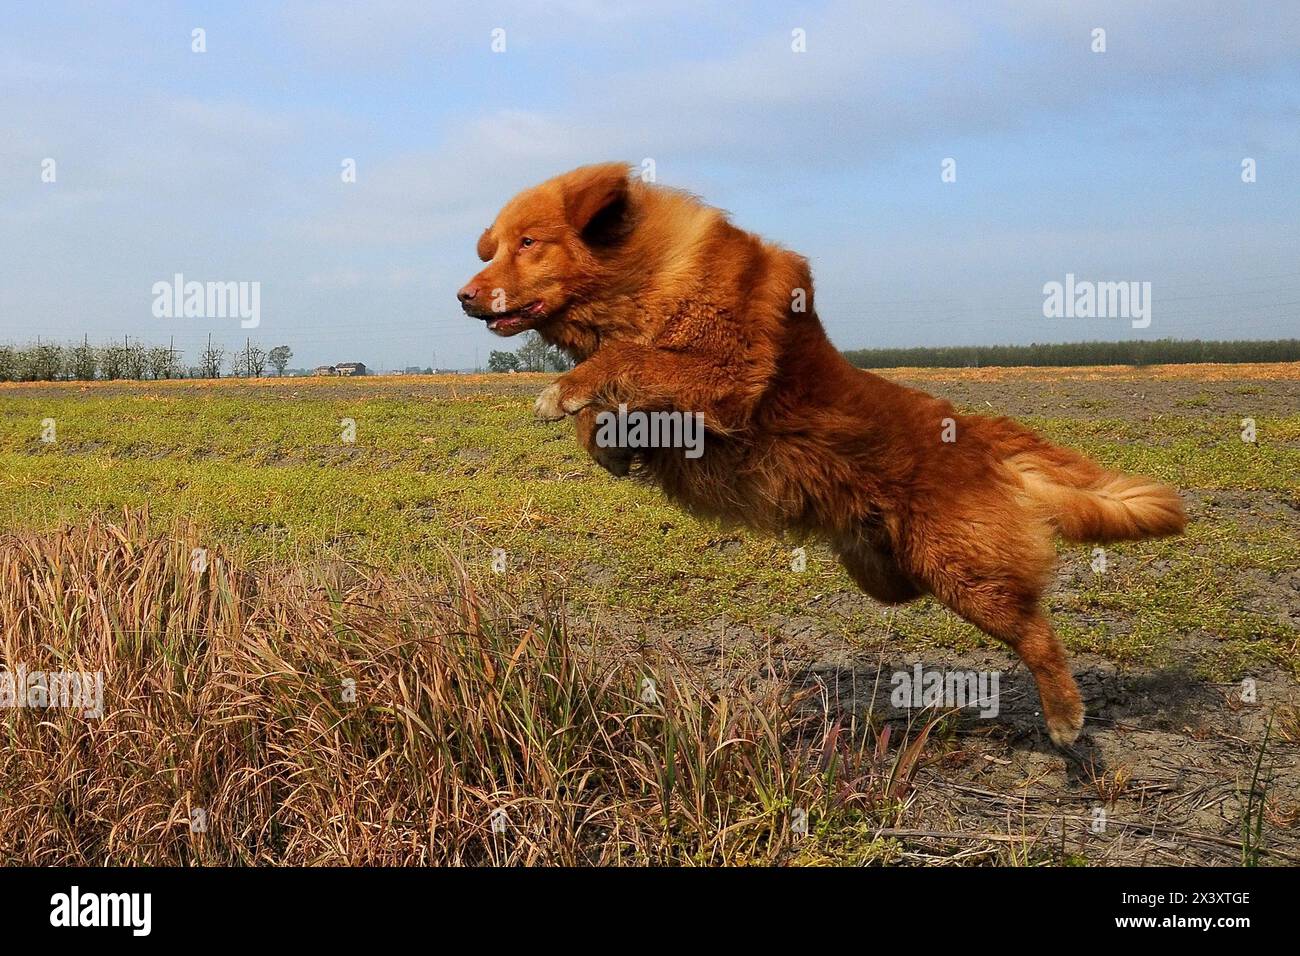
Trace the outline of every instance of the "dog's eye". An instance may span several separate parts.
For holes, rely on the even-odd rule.
[[[520,248],[528,248],[535,244],[535,240],[530,237],[523,237],[520,241]]]

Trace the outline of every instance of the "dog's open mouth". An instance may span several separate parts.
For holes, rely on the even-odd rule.
[[[486,321],[488,330],[499,335],[508,336],[530,328],[544,315],[544,302],[538,300],[510,311],[481,316]]]

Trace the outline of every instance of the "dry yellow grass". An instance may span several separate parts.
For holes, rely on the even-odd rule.
[[[470,581],[390,576],[335,562],[304,568],[238,569],[218,551],[197,555],[186,532],[154,533],[145,516],[128,514],[124,521],[0,538],[0,663],[9,669],[103,673],[103,717],[87,717],[80,709],[19,707],[0,711],[0,860],[31,864],[523,864],[772,862],[814,848],[818,827],[851,828],[858,819],[894,822],[925,742],[856,736],[789,691],[784,680],[744,675],[717,689],[680,666],[655,666],[629,648],[595,640],[579,645],[544,601],[529,611],[500,594],[485,595]],[[800,842],[803,821],[813,836]]]

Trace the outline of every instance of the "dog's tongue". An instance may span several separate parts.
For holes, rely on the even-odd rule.
[[[494,329],[519,324],[526,318],[531,318],[541,314],[544,306],[543,302],[537,301],[515,311],[496,318],[489,319],[487,324],[490,329]]]

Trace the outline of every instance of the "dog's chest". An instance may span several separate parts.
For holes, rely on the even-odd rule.
[[[766,462],[752,450],[731,445],[724,438],[706,442],[704,453],[697,458],[687,458],[681,448],[653,449],[642,453],[639,476],[660,488],[667,497],[680,507],[698,516],[768,531],[777,531],[800,523],[806,507],[804,495],[787,484],[774,462]]]

